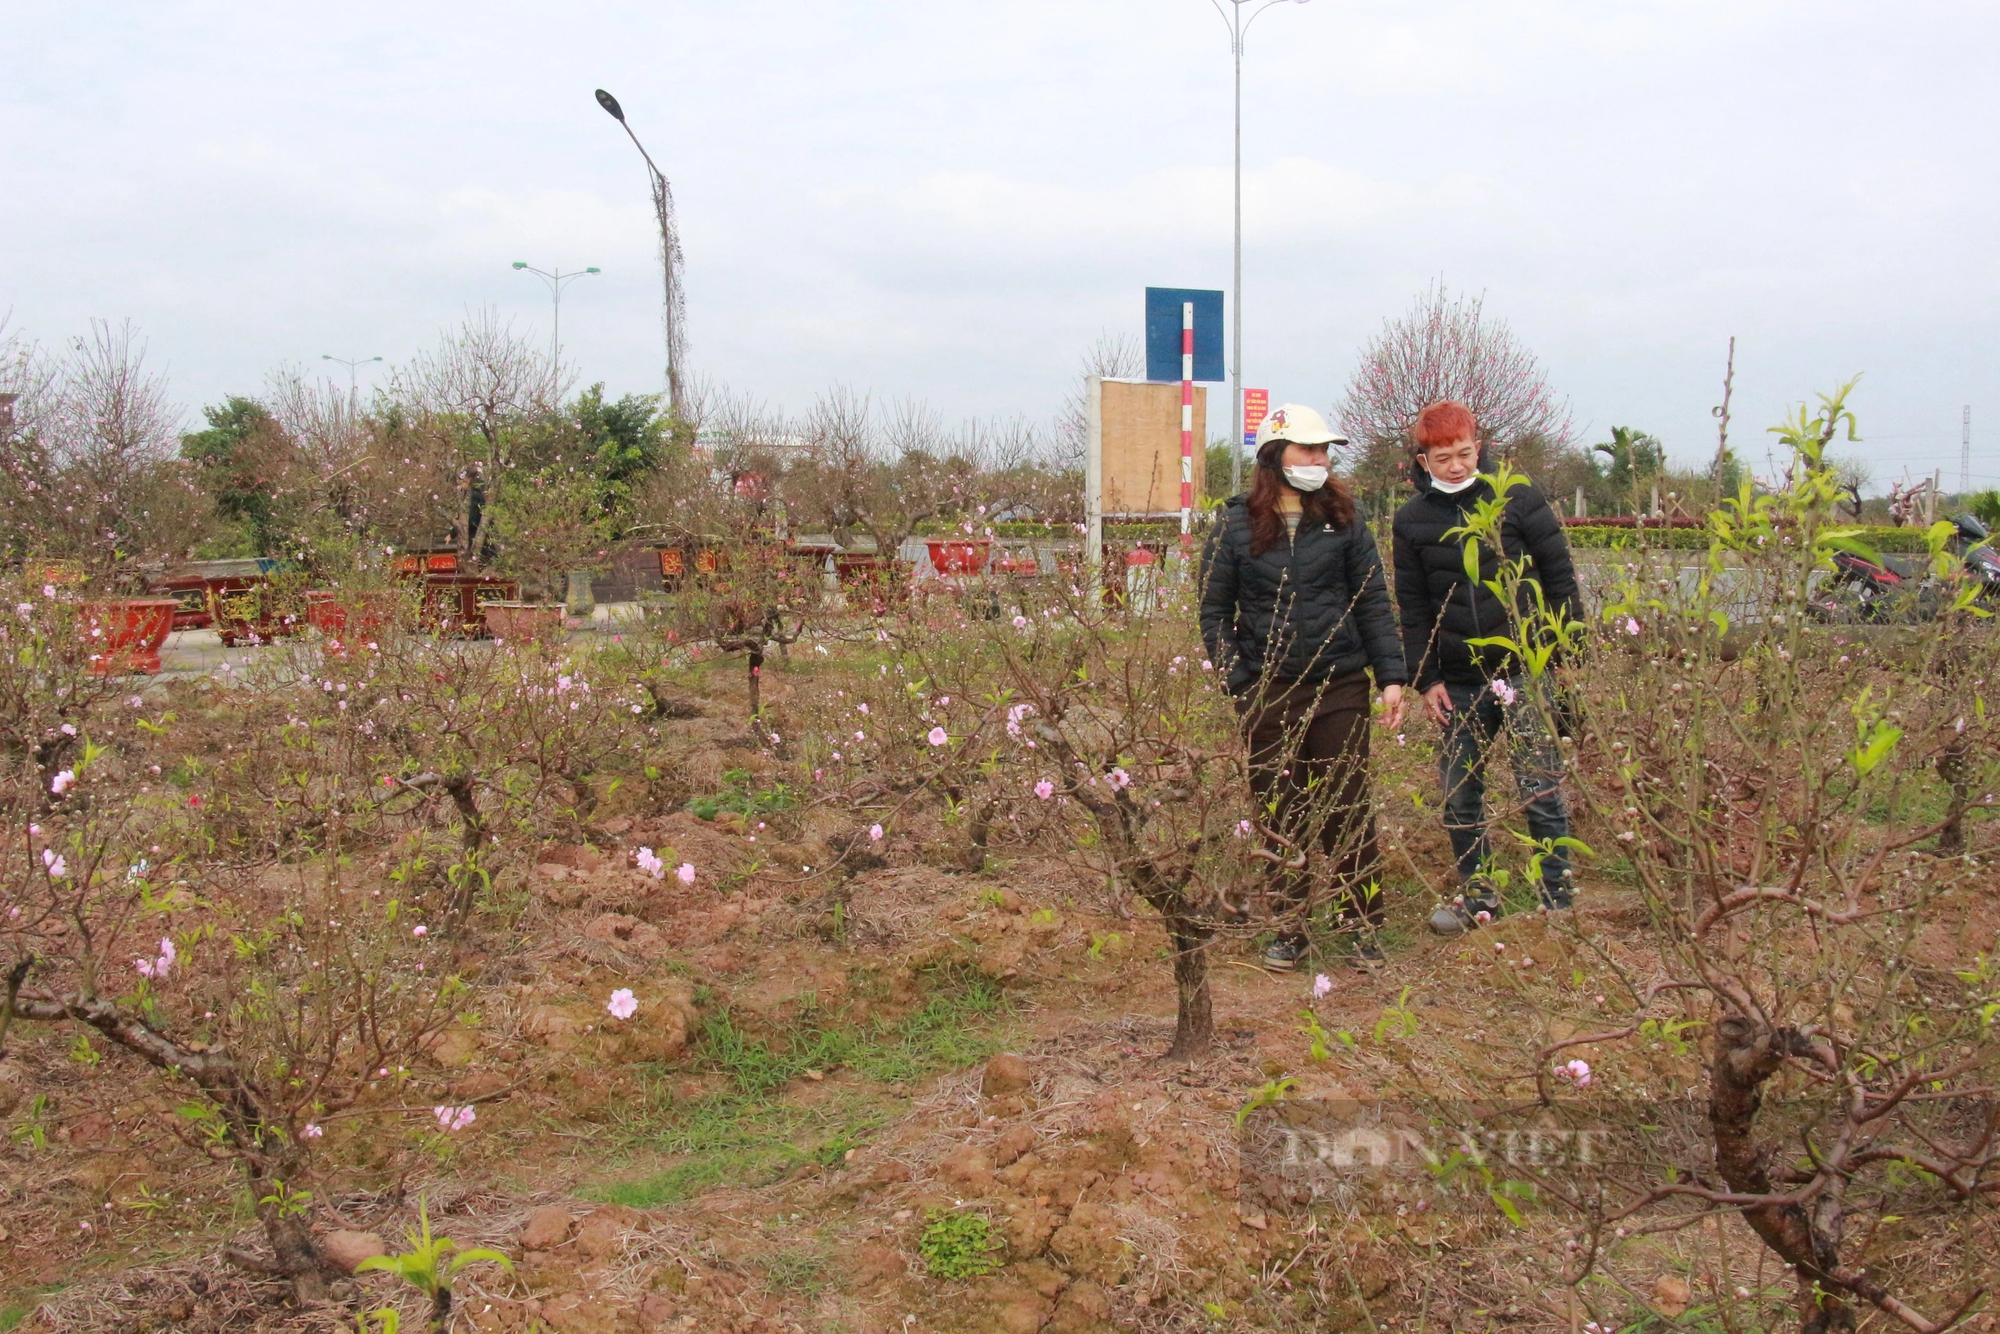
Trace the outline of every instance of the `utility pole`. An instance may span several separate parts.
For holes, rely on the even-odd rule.
[[[1962,410],[1962,431],[1959,488],[1962,498],[1969,495],[1971,490],[1970,460],[1971,456],[1971,409],[1969,405],[1965,405]]]
[[[1242,472],[1243,391],[1242,352],[1242,198],[1241,181],[1242,159],[1242,61],[1245,37],[1251,24],[1264,10],[1285,0],[1211,0],[1229,28],[1234,66],[1234,132],[1233,221],[1232,336],[1231,362],[1233,415],[1230,425],[1230,478],[1232,495],[1241,490]],[[1247,19],[1244,15],[1244,5],[1254,5]]]
[[[1736,338],[1732,335],[1729,341],[1722,400],[1721,404],[1712,409],[1712,414],[1718,421],[1718,447],[1713,466],[1714,482],[1717,489],[1717,504],[1728,497],[1721,495],[1729,457],[1728,436],[1733,388],[1733,367]]]
[[[360,364],[380,363],[384,359],[380,356],[361,358],[347,358],[335,357],[329,354],[322,354],[322,359],[347,366],[350,372],[350,415],[356,415],[358,407],[357,371]]]
[[[615,96],[599,88],[594,95],[599,105],[620,124],[643,157],[649,174],[660,239],[664,294],[663,301],[663,322],[667,356],[666,377],[670,412],[677,416],[684,406],[683,393],[685,374],[685,300],[682,271],[683,261],[674,202],[668,181],[638,139]]]
[[[559,267],[552,273],[535,268],[523,260],[511,263],[515,270],[528,272],[542,279],[551,292],[553,304],[551,358],[552,373],[559,383],[560,332],[560,304],[563,287],[568,283],[583,276],[601,274],[601,269],[595,266],[565,273]]]

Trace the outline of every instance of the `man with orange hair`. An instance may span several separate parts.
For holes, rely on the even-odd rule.
[[[1458,935],[1502,914],[1485,819],[1485,766],[1494,742],[1503,732],[1513,738],[1512,766],[1530,833],[1543,850],[1539,894],[1543,909],[1567,909],[1574,896],[1566,852],[1558,842],[1568,837],[1567,809],[1560,789],[1562,758],[1549,726],[1547,703],[1514,655],[1504,648],[1474,641],[1515,633],[1517,615],[1486,585],[1498,577],[1498,556],[1482,546],[1478,580],[1468,577],[1464,535],[1452,536],[1479,503],[1493,498],[1475,415],[1463,404],[1447,400],[1424,408],[1413,427],[1415,496],[1400,507],[1393,522],[1395,589],[1406,660],[1425,711],[1444,731],[1439,753],[1444,793],[1444,820],[1457,864],[1459,895],[1432,914],[1432,930]],[[1572,620],[1581,608],[1575,574],[1560,520],[1537,488],[1526,483],[1510,491],[1500,526],[1500,543],[1509,560],[1524,560],[1525,579],[1538,582],[1548,609]]]

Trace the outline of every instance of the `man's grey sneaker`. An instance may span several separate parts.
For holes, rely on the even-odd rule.
[[[1544,910],[1555,911],[1565,910],[1572,907],[1574,900],[1572,886],[1566,882],[1543,884],[1541,891],[1541,903]]]
[[[1386,961],[1384,953],[1377,942],[1371,937],[1359,937],[1355,940],[1351,960],[1354,967],[1365,970],[1375,970],[1383,966]]]
[[[1263,954],[1263,963],[1266,968],[1276,971],[1292,971],[1307,952],[1308,940],[1302,933],[1280,934],[1267,946]]]
[[[1441,906],[1432,915],[1429,922],[1430,928],[1437,934],[1451,936],[1463,934],[1499,917],[1503,911],[1497,899],[1461,897]]]

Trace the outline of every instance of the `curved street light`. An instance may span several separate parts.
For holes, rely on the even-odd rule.
[[[664,290],[663,319],[667,357],[666,374],[670,410],[677,415],[681,400],[681,386],[685,355],[685,306],[682,282],[682,253],[678,235],[674,204],[669,183],[633,132],[617,99],[606,90],[597,89],[594,94],[598,104],[622,126],[640,152],[650,174],[653,201],[659,227]]]
[[[1245,37],[1251,24],[1266,10],[1288,0],[1210,0],[1230,30],[1235,79],[1234,178],[1234,223],[1231,362],[1234,415],[1231,425],[1230,476],[1232,493],[1241,490],[1243,402],[1242,373],[1242,200],[1241,183],[1242,151],[1242,61]],[[1244,13],[1246,5],[1252,7],[1247,18]],[[1309,0],[1290,0],[1302,5]]]
[[[526,271],[542,279],[551,292],[553,308],[551,363],[552,375],[559,376],[560,338],[560,303],[563,288],[570,282],[583,276],[601,274],[601,269],[595,266],[565,273],[558,267],[553,273],[536,268],[523,261],[512,262],[512,268],[518,271]]]

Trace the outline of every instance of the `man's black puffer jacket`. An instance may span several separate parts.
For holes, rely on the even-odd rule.
[[[1497,558],[1490,549],[1481,549],[1481,584],[1467,580],[1462,538],[1445,538],[1446,532],[1463,524],[1468,511],[1494,493],[1484,477],[1456,495],[1434,491],[1427,474],[1418,466],[1417,495],[1403,504],[1393,518],[1393,543],[1397,598],[1404,648],[1418,692],[1442,682],[1477,686],[1516,669],[1511,653],[1496,646],[1471,647],[1467,640],[1511,633],[1512,622],[1503,603],[1483,583],[1497,577]],[[1539,582],[1547,605],[1574,620],[1582,610],[1574,569],[1561,522],[1541,492],[1529,483],[1511,492],[1501,524],[1501,543],[1510,559],[1528,558],[1527,579]],[[1522,588],[1524,606],[1531,595]]]
[[[1200,623],[1204,642],[1231,695],[1241,694],[1264,675],[1312,684],[1372,667],[1377,685],[1406,682],[1408,677],[1386,588],[1382,561],[1372,534],[1358,518],[1343,530],[1310,518],[1302,519],[1296,536],[1253,557],[1246,495],[1227,501],[1206,544]]]

